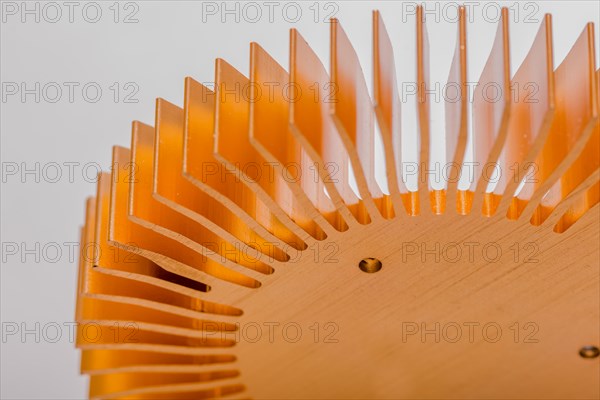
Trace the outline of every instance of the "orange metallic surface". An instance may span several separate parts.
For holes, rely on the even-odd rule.
[[[282,175],[276,174],[272,165],[267,162],[251,145],[249,135],[249,105],[250,99],[247,94],[250,87],[248,79],[223,60],[217,59],[215,67],[215,103],[215,155],[230,171],[234,171],[238,175],[236,179],[242,179],[248,183],[262,200],[274,209],[278,206],[297,223],[291,229],[294,234],[299,237],[305,237],[307,233],[320,240],[326,236],[320,227],[311,219],[309,214],[302,208],[297,203]],[[229,143],[236,143],[232,147]]]
[[[474,92],[472,116],[474,160],[474,175],[475,179],[471,186],[472,197],[466,191],[462,195],[463,201],[460,206],[463,213],[469,212],[473,206],[477,210],[482,207],[484,200],[488,199],[490,195],[485,195],[489,179],[485,179],[482,175],[485,166],[497,162],[506,140],[512,101],[511,92],[511,77],[510,66],[508,9],[503,8],[501,19],[498,26],[491,51]],[[490,89],[497,88],[497,94],[487,94]],[[495,101],[488,101],[491,97]]]
[[[296,249],[304,248],[305,244],[279,221],[268,208],[247,185],[245,180],[238,179],[225,168],[221,166],[214,153],[214,123],[215,97],[212,91],[191,78],[186,78],[185,83],[184,116],[183,175],[202,190],[225,206],[244,223],[272,243],[279,243],[282,239],[284,244],[292,246]]]
[[[401,176],[402,164],[400,151],[401,145],[401,104],[396,76],[394,55],[391,41],[379,12],[373,11],[373,74],[374,78],[373,85],[374,96],[373,103],[376,118],[381,131],[385,154],[386,172],[386,177],[393,206],[399,216],[403,215],[403,208],[407,211],[412,209],[411,198]]]
[[[524,176],[535,161],[535,157],[548,135],[551,122],[555,116],[555,79],[553,59],[552,30],[552,20],[550,15],[546,15],[539,29],[538,33],[526,58],[517,71],[511,82],[511,117],[509,122],[505,145],[500,156],[500,168],[502,172],[494,191],[495,195],[486,196],[485,211],[488,215],[497,211],[501,215],[506,214],[514,194],[520,183],[520,178]],[[503,194],[502,201],[497,197]]]
[[[323,239],[326,231],[331,229],[330,225],[340,231],[346,230],[347,226],[325,193],[323,184],[316,173],[314,162],[300,145],[289,129],[289,94],[284,89],[289,81],[288,73],[257,44],[252,42],[250,52],[250,70],[249,135],[257,150],[274,168],[277,175],[283,176],[290,189],[290,193],[293,197],[289,200],[290,204],[296,201],[301,203],[303,208],[309,209],[311,218],[318,224],[321,234],[319,239]]]
[[[417,215],[420,213],[429,214],[430,207],[424,205],[432,203],[430,194],[430,187],[426,171],[430,163],[430,110],[429,97],[428,93],[430,84],[429,69],[429,42],[424,13],[422,7],[417,7],[416,14],[416,24],[417,52],[416,56],[417,76],[418,115],[419,143],[419,170],[418,193],[419,199],[415,207],[413,215]]]
[[[459,212],[462,208],[458,201],[457,192],[457,187],[467,144],[468,118],[467,54],[467,19],[465,7],[460,6],[456,46],[446,86],[447,90],[445,102],[446,128],[446,168],[448,180],[446,190],[436,195],[436,200],[431,203],[436,214],[441,214],[448,210],[448,212]]]
[[[580,180],[597,168],[597,139],[594,134],[596,130],[599,114],[595,56],[594,27],[590,22],[583,31],[562,63],[555,71],[556,87],[556,114],[550,125],[548,137],[536,159],[534,169],[528,174],[534,179],[527,179],[517,198],[527,201],[527,212],[523,203],[515,204],[511,211],[512,217],[519,217],[524,211],[527,216],[532,212],[543,196],[547,196],[548,201],[556,204],[563,195],[573,189],[573,181],[578,174],[585,175]],[[584,158],[574,165],[572,170],[568,170],[579,156]],[[587,144],[591,145],[586,153],[581,154]],[[583,171],[577,171],[578,165],[583,167]],[[558,182],[559,186],[551,187]]]
[[[416,55],[396,54],[381,13],[373,12],[373,95],[371,99],[358,57],[339,21],[331,20],[330,74],[298,30],[291,29],[289,66],[281,66],[257,43],[251,43],[247,76],[219,58],[215,64],[215,91],[187,77],[183,110],[164,99],[157,99],[154,126],[133,122],[130,149],[114,146],[111,172],[99,174],[96,197],[87,199],[77,286],[76,345],[81,351],[81,372],[90,376],[89,395],[93,399],[314,398],[508,398],[599,398],[600,363],[577,356],[582,346],[599,345],[600,207],[600,71],[596,70],[593,25],[588,25],[560,66],[553,69],[552,18],[546,15],[525,59],[513,77],[510,70],[509,11],[505,8],[471,105],[467,93],[467,16],[465,7],[459,7],[456,45],[447,81],[460,101],[445,101],[445,157],[452,166],[446,190],[433,190],[426,172],[430,161],[430,53],[424,8],[416,7]],[[402,174],[401,95],[395,70],[398,62],[416,63],[419,158],[419,189],[408,192]],[[457,320],[499,324],[509,339],[491,343],[479,335],[471,341],[406,340],[406,327],[458,324]],[[475,161],[481,164],[468,191],[458,191],[457,182],[464,165],[468,128],[472,127]],[[514,323],[536,323],[540,340],[531,345],[511,340]],[[390,194],[384,194],[375,179],[375,163],[383,163]],[[504,173],[492,191],[485,168],[496,166]],[[381,130],[385,161],[375,155],[376,122]],[[536,179],[515,192],[533,164]],[[487,87],[501,88],[492,102]],[[350,170],[355,174],[357,193],[351,187]]]
[[[386,218],[391,218],[394,214],[393,207],[388,196],[382,193],[375,179],[374,152],[374,114],[371,100],[357,55],[341,25],[336,19],[332,19],[330,28],[331,48],[330,62],[331,82],[333,89],[330,105],[330,112],[342,142],[347,150],[359,193],[369,214],[374,218],[381,215]]]
[[[290,117],[290,127],[295,136],[315,163],[318,174],[333,202],[345,219],[347,224],[353,224],[355,220],[362,224],[369,222],[369,217],[363,204],[350,187],[348,180],[349,156],[329,114],[330,103],[334,101],[333,96],[336,89],[316,54],[296,30],[292,29],[290,33],[290,98],[295,100],[289,103]]]

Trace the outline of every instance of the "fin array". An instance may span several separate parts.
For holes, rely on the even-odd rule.
[[[314,242],[382,220],[413,221],[431,213],[436,218],[459,214],[464,219],[484,215],[489,223],[502,219],[544,227],[554,235],[576,228],[578,219],[599,204],[600,129],[599,117],[600,72],[596,70],[593,24],[587,25],[560,66],[553,65],[552,18],[546,15],[525,59],[516,73],[510,70],[508,11],[504,9],[489,56],[474,93],[471,119],[468,114],[466,16],[461,7],[454,56],[447,82],[460,88],[460,101],[446,103],[446,154],[452,176],[459,176],[464,162],[469,128],[473,133],[475,178],[469,191],[458,190],[457,179],[449,180],[445,190],[432,190],[424,167],[419,169],[419,190],[408,192],[401,173],[401,103],[392,44],[378,11],[373,13],[373,95],[371,99],[356,53],[338,20],[330,21],[331,61],[329,73],[297,30],[290,31],[289,69],[282,67],[257,43],[250,44],[250,70],[247,76],[221,59],[216,60],[213,90],[187,77],[183,109],[158,98],[154,126],[133,122],[131,148],[114,147],[112,172],[99,175],[96,197],[87,199],[85,225],[82,229],[76,319],[78,323],[77,346],[81,351],[81,372],[90,375],[89,395],[93,398],[186,399],[244,396],[246,384],[237,365],[235,341],[203,338],[202,330],[236,330],[236,319],[245,311],[233,304],[261,287],[263,279],[289,260],[291,251],[305,251]],[[421,8],[417,9],[416,57],[417,73],[420,166],[428,165],[430,140],[429,51],[426,25]],[[375,123],[380,128],[389,194],[384,193],[375,179]],[[505,174],[490,192],[487,167],[498,166]],[[493,103],[486,92],[492,86],[503,88]],[[350,173],[355,177],[357,191],[350,186]],[[286,89],[268,91],[268,85]]]

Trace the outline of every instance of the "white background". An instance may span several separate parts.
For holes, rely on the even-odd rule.
[[[247,75],[249,41],[257,42],[288,68],[288,28],[297,27],[328,67],[329,27],[323,18],[333,10],[353,43],[360,58],[367,82],[371,87],[371,9],[380,9],[393,42],[399,82],[414,82],[414,3],[392,1],[372,2],[297,2],[283,12],[285,3],[276,2],[272,21],[265,3],[256,1],[262,15],[255,23],[256,9],[230,1],[228,9],[238,7],[239,13],[206,15],[207,4],[190,1],[166,1],[96,2],[103,14],[94,24],[95,6],[76,1],[70,23],[68,6],[59,1],[48,7],[42,2],[2,2],[1,53],[1,79],[3,86],[1,109],[1,152],[3,173],[1,200],[1,239],[3,246],[1,274],[1,319],[4,327],[1,348],[1,398],[6,399],[81,399],[87,395],[87,379],[78,375],[79,354],[69,340],[67,324],[73,321],[77,261],[69,258],[68,245],[77,241],[83,218],[85,197],[94,195],[96,164],[109,171],[112,145],[129,146],[131,119],[154,124],[154,98],[161,97],[182,106],[184,76],[191,76],[202,82],[212,82],[214,59],[220,56]],[[468,24],[469,81],[476,81],[487,58],[495,34],[499,4],[511,7],[510,37],[513,74],[523,60],[545,12],[554,13],[555,66],[559,64],[588,21],[598,24],[600,11],[597,1],[560,1],[545,2],[511,1],[498,3],[470,2],[473,21]],[[431,78],[445,84],[456,39],[455,4],[428,2],[428,25],[431,47]],[[8,95],[5,89],[13,83],[33,88],[37,81],[41,87],[54,81],[63,88],[62,97],[55,103],[50,102],[55,96],[50,84],[38,103],[33,96]],[[413,99],[403,106],[403,127],[408,151],[412,152],[416,118]],[[91,82],[102,88],[100,100],[94,103],[82,96],[82,86]],[[14,324],[40,334],[5,335]],[[433,120],[443,118],[443,103],[432,104]],[[125,103],[123,97],[133,86],[140,89],[133,97],[138,103]],[[72,103],[65,82],[77,82]],[[433,131],[437,148],[441,148],[443,132]],[[4,251],[15,242],[20,250],[15,256]],[[62,326],[60,339],[51,344],[56,334],[53,323]],[[118,82],[121,98],[115,102],[113,83]],[[24,249],[34,249],[37,242],[41,248],[37,255],[24,253]],[[23,167],[35,170],[37,162],[39,173],[21,174]],[[16,175],[4,176],[16,164],[20,170]],[[124,18],[131,13],[138,22],[124,23]],[[24,4],[38,14],[22,14]],[[56,180],[55,162],[59,164],[61,176]],[[72,162],[73,180],[65,163]],[[57,258],[56,245],[63,252]],[[55,21],[57,8],[62,16]],[[120,11],[115,24],[115,8]],[[212,4],[222,9],[221,1]],[[320,12],[315,23],[315,10]]]

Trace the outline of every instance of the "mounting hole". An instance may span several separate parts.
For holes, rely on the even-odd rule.
[[[579,354],[582,358],[589,359],[597,358],[600,354],[600,350],[598,347],[594,346],[585,346],[580,349]]]
[[[362,259],[359,263],[359,267],[363,272],[368,273],[373,273],[377,272],[382,269],[382,264],[380,260],[379,260],[375,258],[370,257]]]

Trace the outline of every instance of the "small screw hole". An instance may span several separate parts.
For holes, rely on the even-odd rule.
[[[582,358],[589,359],[597,358],[600,354],[600,350],[598,347],[594,346],[585,346],[580,349],[579,354]]]
[[[363,272],[368,273],[373,273],[378,272],[382,267],[382,262],[375,258],[369,257],[370,258],[365,258],[360,261],[359,266],[359,267]]]

